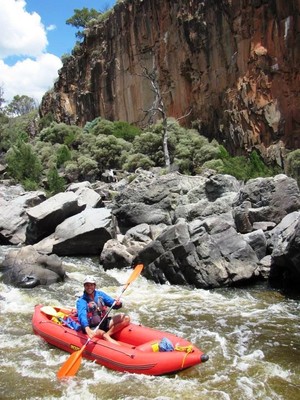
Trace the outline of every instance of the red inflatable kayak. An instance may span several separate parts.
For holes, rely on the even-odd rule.
[[[120,345],[113,344],[102,339],[93,339],[89,341],[83,352],[83,357],[94,361],[101,365],[117,371],[151,375],[159,375],[172,374],[194,366],[208,360],[208,356],[189,342],[175,335],[132,323],[128,326],[114,335],[113,338],[118,341]],[[77,331],[68,326],[61,320],[55,317],[55,313],[66,316],[69,323],[71,319],[77,320],[73,317],[72,310],[56,307],[44,307],[36,305],[32,320],[33,331],[48,343],[70,353],[80,350],[84,345],[88,338],[81,330]],[[160,351],[160,345],[166,337],[170,341],[175,349],[171,351]],[[47,309],[54,310],[49,312]]]

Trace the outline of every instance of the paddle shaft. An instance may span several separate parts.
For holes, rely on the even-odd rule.
[[[61,378],[69,376],[74,376],[77,372],[80,367],[83,352],[89,342],[90,342],[91,338],[88,338],[86,342],[81,349],[71,354],[71,355],[67,360],[62,366],[57,373],[57,378]],[[96,331],[104,320],[105,320],[116,303],[118,302],[125,291],[130,284],[132,282],[139,276],[143,268],[143,264],[138,264],[135,268],[131,274],[118,298],[114,301],[112,305],[101,320],[94,330]]]
[[[107,317],[115,305],[115,304],[119,302],[123,294],[131,282],[132,281],[128,282],[127,282],[122,290],[121,294],[118,297],[113,303],[103,317],[100,321],[98,325],[94,328],[94,331],[96,331]]]

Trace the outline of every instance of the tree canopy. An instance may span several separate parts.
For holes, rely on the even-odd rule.
[[[96,19],[102,13],[93,8],[89,9],[85,7],[81,9],[74,9],[74,15],[68,19],[67,18],[66,24],[73,26],[76,28],[86,28],[88,24],[92,19]],[[84,34],[80,29],[79,31],[77,31],[75,35],[79,38],[83,38]]]
[[[35,100],[32,98],[26,95],[15,95],[13,99],[7,106],[4,111],[9,115],[15,117],[23,115],[25,115],[38,108]]]

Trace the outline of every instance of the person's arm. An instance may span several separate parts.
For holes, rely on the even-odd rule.
[[[83,298],[79,298],[76,303],[77,312],[78,314],[78,318],[79,322],[84,329],[85,329],[90,326],[89,325],[87,313],[87,305],[86,301]]]
[[[98,291],[99,296],[101,296],[105,305],[109,307],[111,307],[116,300],[110,296],[105,293],[106,292]],[[113,307],[113,309],[118,309],[122,307],[122,303],[119,299]]]

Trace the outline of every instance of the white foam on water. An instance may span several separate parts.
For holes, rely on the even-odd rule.
[[[248,378],[244,376],[238,379],[237,380],[237,387],[241,389],[241,393],[243,393],[244,398],[247,399],[256,398],[255,395],[256,395],[258,390],[258,386],[260,386],[263,384],[260,382],[256,382],[251,379]]]
[[[229,349],[227,341],[225,337],[220,335],[219,333],[213,331],[203,330],[203,335],[208,337],[214,341],[216,347],[218,347],[222,355],[225,359],[231,359],[231,356],[228,350]]]
[[[99,281],[98,287],[112,296],[117,296],[133,270],[112,270],[104,272],[98,265],[83,259],[74,263],[66,261],[67,280],[50,286],[31,289],[19,289],[0,283],[1,297],[0,301],[1,351],[0,364],[4,390],[9,391],[9,377],[14,374],[16,381],[23,378],[15,389],[15,399],[25,398],[29,400],[39,399],[38,392],[43,393],[43,399],[75,399],[128,400],[132,399],[225,400],[258,400],[265,399],[295,400],[290,397],[284,399],[276,393],[276,386],[272,382],[295,385],[299,384],[299,368],[288,359],[280,358],[283,348],[291,350],[285,357],[299,354],[298,323],[300,305],[295,301],[287,300],[273,292],[253,292],[233,289],[210,291],[167,285],[157,285],[141,276],[131,283],[122,296],[124,306],[122,310],[130,315],[134,322],[171,332],[190,340],[210,355],[208,362],[171,377],[155,377],[117,373],[84,359],[76,376],[68,381],[57,381],[56,372],[70,355],[48,345],[32,333],[31,319],[35,304],[74,306],[77,293],[81,295],[83,290],[82,281],[87,274],[95,275]]]
[[[229,394],[223,391],[219,390],[204,390],[203,393],[203,399],[216,400],[231,400],[231,398]]]

